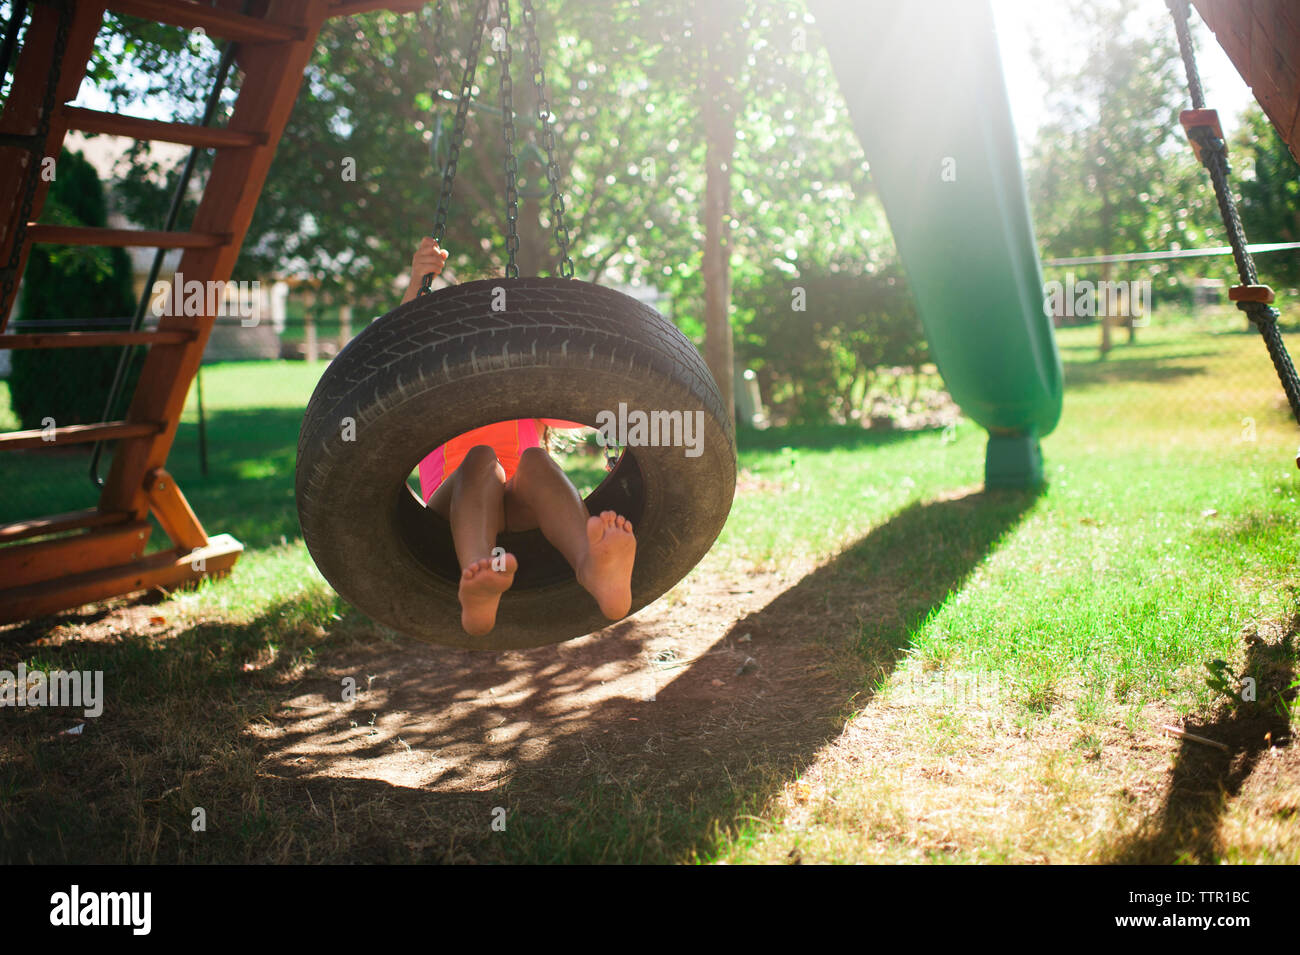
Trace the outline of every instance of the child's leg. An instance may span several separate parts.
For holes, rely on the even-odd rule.
[[[609,510],[596,517],[590,516],[580,496],[561,468],[545,450],[535,447],[524,450],[517,470],[506,488],[506,516],[511,530],[536,526],[571,565],[578,581],[597,601],[603,613],[611,619],[619,619],[628,613],[631,603],[630,580],[635,554],[635,540],[631,522]]]
[[[501,594],[512,585],[517,562],[513,555],[504,554],[501,572],[492,570],[492,552],[497,536],[505,525],[505,474],[493,450],[486,446],[477,446],[469,451],[459,466],[429,499],[428,506],[448,518],[462,575],[459,587],[463,628],[474,637],[484,635],[493,628]]]

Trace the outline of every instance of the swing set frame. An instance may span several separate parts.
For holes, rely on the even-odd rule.
[[[179,419],[216,316],[165,315],[155,330],[21,333],[7,331],[8,318],[32,243],[182,249],[179,271],[202,282],[228,282],[313,51],[316,37],[326,19],[383,10],[406,14],[430,5],[430,0],[176,0],[31,0],[32,14],[0,123],[0,349],[129,346],[149,349],[126,416],[120,420],[0,434],[0,451],[24,452],[79,443],[114,442],[112,465],[94,508],[0,524],[0,624],[39,617],[108,598],[156,588],[171,589],[231,569],[243,546],[227,534],[209,536],[166,467]],[[131,15],[189,30],[201,28],[212,38],[236,44],[234,59],[245,76],[228,125],[218,128],[157,121],[69,106],[80,86],[97,35],[108,12]],[[194,222],[188,231],[85,228],[40,223],[48,185],[37,173],[45,157],[57,156],[70,129],[214,149],[216,155]],[[1300,156],[1300,16],[1290,0],[1193,0],[1198,9],[1294,153]],[[153,516],[169,539],[170,548],[145,554]]]

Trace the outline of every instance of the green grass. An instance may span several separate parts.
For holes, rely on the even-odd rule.
[[[954,432],[876,433],[845,426],[741,433],[742,492],[706,566],[692,574],[769,574],[800,565],[815,569],[781,599],[809,600],[844,589],[860,592],[872,611],[854,623],[848,651],[864,676],[842,702],[846,728],[927,674],[996,674],[1000,707],[989,722],[1028,737],[1073,725],[1071,742],[1034,772],[1062,805],[1088,799],[1089,774],[1114,750],[1116,732],[1140,732],[1157,710],[1207,720],[1225,704],[1205,685],[1206,663],[1220,658],[1260,672],[1262,688],[1285,690],[1295,678],[1294,643],[1253,660],[1242,644],[1242,629],[1290,620],[1297,608],[1296,436],[1260,340],[1223,317],[1208,323],[1151,327],[1099,363],[1095,327],[1060,331],[1068,391],[1062,424],[1042,443],[1050,482],[1038,493],[965,494],[982,482],[984,431],[964,420]],[[158,604],[157,615],[195,622],[167,641],[124,632],[113,642],[79,641],[75,616],[50,640],[22,648],[28,667],[105,668],[119,682],[118,719],[71,750],[50,740],[58,720],[43,712],[5,713],[9,741],[0,745],[0,859],[127,861],[344,861],[424,859],[542,861],[772,861],[794,844],[831,861],[901,858],[920,830],[902,790],[871,774],[847,775],[799,830],[791,829],[790,788],[831,758],[829,746],[792,766],[758,758],[673,799],[583,777],[563,814],[511,804],[510,839],[491,844],[456,843],[456,804],[340,781],[325,812],[289,780],[262,778],[246,730],[272,712],[287,683],[310,678],[334,656],[379,638],[326,587],[302,546],[293,501],[293,466],[300,412],[321,368],[303,363],[247,363],[205,368],[210,474],[199,475],[193,395],[168,465],[210,532],[231,532],[249,547],[232,575]],[[0,522],[94,504],[81,453],[0,457]],[[943,861],[1015,860],[1025,857],[1033,824],[1023,834],[1003,833],[920,856]],[[908,738],[922,757],[958,753],[970,714],[951,713]],[[1297,859],[1295,819],[1271,843],[1221,845],[1213,851],[1237,860]],[[196,804],[199,777],[213,817],[242,820],[200,840],[174,822]],[[84,792],[73,769],[86,760],[113,772]],[[439,806],[446,840],[416,837]],[[574,461],[578,484],[599,479],[598,464]],[[1105,855],[1103,834],[1075,858]],[[8,412],[0,386],[0,426]]]

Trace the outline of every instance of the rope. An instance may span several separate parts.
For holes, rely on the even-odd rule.
[[[1187,133],[1200,147],[1201,160],[1209,172],[1241,284],[1252,286],[1259,284],[1254,261],[1248,248],[1244,228],[1230,189],[1226,144],[1207,127],[1194,127]],[[1263,302],[1237,302],[1238,306],[1260,332],[1287,397],[1293,415],[1300,424],[1300,381],[1277,326],[1278,310]],[[1205,109],[1205,102],[1189,28],[1189,0],[1165,0],[1174,20],[1180,51],[1187,77],[1193,108]]]

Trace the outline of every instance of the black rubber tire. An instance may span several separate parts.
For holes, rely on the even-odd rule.
[[[412,470],[433,448],[476,427],[515,418],[548,417],[598,425],[598,411],[628,409],[703,412],[702,454],[688,458],[683,447],[627,448],[615,469],[587,499],[589,511],[616,510],[633,522],[638,544],[632,583],[633,614],[671,588],[707,553],[725,523],[734,498],[736,461],[734,433],[711,375],[692,343],[654,310],[614,290],[566,279],[526,278],[476,281],[440,290],[401,306],[369,325],[328,365],[307,407],[299,439],[296,487],[299,517],[308,549],[325,579],[358,610],[405,635],[449,646],[497,650],[538,646],[578,637],[610,625],[562,557],[537,531],[503,535],[499,542],[520,559],[514,586],[503,597],[495,629],[485,637],[470,637],[462,631],[457,593],[459,570],[446,520],[424,506],[405,481]]]

